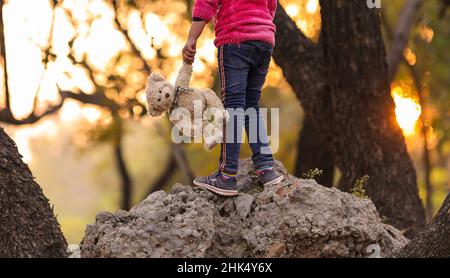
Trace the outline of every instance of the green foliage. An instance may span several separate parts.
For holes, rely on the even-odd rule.
[[[350,192],[352,194],[360,198],[364,198],[369,199],[369,198],[366,193],[365,188],[367,185],[369,180],[369,176],[367,175],[364,176],[356,180],[354,186]]]
[[[322,175],[323,174],[323,170],[320,170],[317,168],[313,169],[311,169],[306,172],[302,174],[302,178],[305,179],[313,179]]]

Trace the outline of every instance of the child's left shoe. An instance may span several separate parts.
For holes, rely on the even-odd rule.
[[[228,197],[235,196],[239,195],[237,188],[237,182],[235,177],[226,177],[222,175],[218,170],[208,176],[202,177],[198,177],[193,180],[193,183],[198,186],[219,195]]]
[[[277,184],[284,180],[284,176],[280,175],[277,174],[273,169],[274,168],[267,168],[269,169],[256,170],[256,174],[257,173],[259,178],[259,182],[264,186],[268,186]]]

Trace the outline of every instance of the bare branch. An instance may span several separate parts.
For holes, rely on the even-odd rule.
[[[28,116],[23,119],[17,119],[10,113],[5,109],[0,111],[0,122],[7,123],[13,125],[21,125],[32,124],[37,122],[43,118],[47,116],[51,115],[61,109],[66,99],[73,99],[85,104],[90,104],[98,106],[104,108],[108,109],[114,112],[119,110],[120,106],[116,103],[108,98],[100,91],[93,94],[88,94],[81,92],[74,92],[66,90],[59,90],[60,97],[61,99],[58,104],[50,106],[42,113],[38,114],[34,111]]]
[[[32,124],[38,122],[39,120],[56,112],[63,106],[66,97],[62,97],[59,103],[56,105],[49,106],[44,112],[38,115],[37,115],[35,111],[34,111],[24,119],[16,119],[13,115],[10,110],[4,109],[0,111],[0,122],[9,123],[7,124],[16,125],[21,125]]]
[[[422,0],[407,0],[400,14],[395,32],[393,35],[393,41],[387,55],[387,60],[389,71],[389,80],[392,81],[395,77],[398,67],[398,66],[401,61],[403,56],[403,52],[408,43],[409,39],[409,34],[412,27],[415,21],[415,13],[419,10],[421,6]]]
[[[116,103],[108,98],[103,94],[103,91],[98,91],[93,94],[88,94],[81,92],[76,93],[71,91],[70,91],[65,90],[60,92],[60,93],[63,98],[64,99],[68,98],[73,99],[85,104],[89,104],[96,105],[103,108],[106,108],[112,111],[116,111],[120,109],[120,106]]]
[[[52,114],[59,110],[62,106],[64,101],[63,97],[58,105],[52,105],[46,108],[44,112],[38,115],[36,112],[38,104],[38,97],[44,76],[48,67],[49,57],[53,55],[51,51],[52,47],[51,42],[52,42],[55,19],[55,13],[53,9],[53,14],[48,39],[47,46],[44,48],[36,44],[45,55],[44,62],[44,69],[34,96],[32,112],[25,118],[20,120],[15,118],[12,112],[10,101],[10,93],[8,83],[8,79],[6,57],[6,53],[4,31],[3,13],[0,6],[0,36],[1,54],[3,58],[4,64],[5,99],[5,108],[0,110],[0,121],[15,125],[33,124],[44,117]],[[53,8],[58,4],[54,1],[50,1],[50,4]]]
[[[151,72],[151,68],[147,61],[145,60],[143,55],[131,38],[131,37],[127,28],[122,25],[119,19],[118,13],[119,7],[119,0],[113,0],[112,3],[114,11],[114,20],[115,24],[118,29],[123,35],[129,44],[133,53],[142,61],[144,68],[144,70],[148,72],[149,73]]]
[[[5,41],[4,30],[4,26],[3,9],[4,1],[1,1],[0,10],[0,43],[1,57],[3,60],[3,65],[4,69],[3,72],[4,86],[5,92],[4,90],[5,98],[5,111],[1,111],[2,113],[7,114],[10,116],[12,116],[11,108],[10,95],[8,80],[7,59]]]

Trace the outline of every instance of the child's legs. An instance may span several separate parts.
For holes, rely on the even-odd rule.
[[[219,169],[222,173],[233,175],[237,173],[239,160],[240,144],[242,140],[242,136],[244,121],[245,98],[247,83],[247,78],[249,67],[249,61],[253,48],[247,47],[241,47],[237,45],[225,45],[220,47],[218,52],[219,68],[219,72],[221,84],[221,89],[222,99],[224,106],[228,111],[230,115],[230,119],[225,128],[224,133],[224,143],[221,144],[221,151]]]
[[[261,169],[265,167],[272,167],[274,162],[272,153],[270,149],[267,132],[262,113],[260,113],[259,103],[261,94],[261,90],[265,82],[272,53],[272,48],[264,44],[257,44],[257,51],[255,51],[254,56],[257,59],[249,71],[247,79],[246,100],[246,107],[247,115],[245,118],[245,127],[250,146],[252,150],[253,154],[252,158],[256,169]]]

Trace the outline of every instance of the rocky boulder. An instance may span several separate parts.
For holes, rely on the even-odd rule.
[[[153,193],[129,211],[120,211],[113,213],[102,212],[97,215],[95,224],[87,226],[86,233],[81,245],[81,257],[296,257],[366,257],[379,255],[386,256],[406,244],[407,240],[398,230],[389,225],[384,224],[372,202],[338,190],[321,186],[313,180],[304,180],[289,175],[281,163],[277,162],[276,170],[285,176],[285,180],[279,185],[263,188],[257,184],[256,177],[251,160],[241,160],[238,182],[241,194],[234,198],[223,198],[202,190],[178,184],[174,185],[171,194],[161,191]]]

